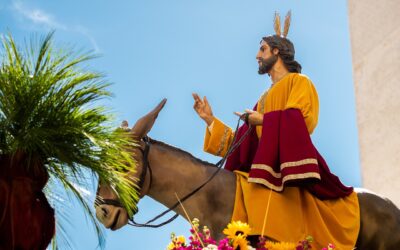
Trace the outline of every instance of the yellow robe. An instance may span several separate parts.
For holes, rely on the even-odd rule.
[[[274,84],[271,88],[262,95],[258,101],[257,106],[257,111],[263,114],[273,111],[283,110],[291,108],[296,108],[301,110],[306,123],[307,128],[310,134],[312,133],[317,125],[318,119],[319,107],[318,96],[315,88],[310,79],[304,75],[296,73],[290,73]],[[224,156],[234,136],[232,129],[216,118],[213,123],[212,127],[213,127],[212,131],[206,130],[204,147],[204,151],[219,156]],[[257,126],[256,128],[259,139],[261,136],[262,126]]]
[[[286,187],[283,192],[276,192],[266,188],[262,185],[247,182],[247,173],[237,171],[237,185],[234,209],[232,217],[232,221],[238,221],[247,222],[252,229],[252,235],[262,235],[263,223],[268,205],[269,195],[271,194],[264,232],[264,235],[281,242],[291,242],[296,243],[301,240],[304,240],[307,236],[311,236],[315,239],[312,245],[313,249],[320,249],[332,243],[339,249],[344,250],[353,249],[357,240],[359,229],[359,207],[357,195],[355,192],[343,198],[332,200],[320,200],[311,194],[305,189],[294,187]]]
[[[265,233],[268,236],[278,241],[295,242],[302,240],[309,235],[313,236],[316,240],[312,245],[314,249],[320,249],[330,243],[336,244],[337,249],[352,249],[356,242],[360,225],[358,199],[355,192],[346,197],[334,200],[320,200],[311,195],[307,190],[297,187],[286,187],[283,192],[272,192]],[[309,78],[304,75],[296,73],[290,73],[277,82],[267,91],[262,95],[257,104],[257,111],[263,113],[294,108],[301,110],[309,133],[313,132],[317,124],[319,111],[318,96],[314,86]],[[261,185],[247,182],[247,173],[237,172],[237,182],[236,197],[232,221],[240,220],[244,222],[248,222],[253,229],[252,234],[257,235],[262,235],[263,222],[269,196],[270,190]],[[204,147],[205,151],[218,156],[225,156],[235,132],[218,119],[215,119],[211,129],[206,128]],[[256,130],[259,139],[261,136],[262,126],[258,126]]]

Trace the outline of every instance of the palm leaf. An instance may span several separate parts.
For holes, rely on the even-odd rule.
[[[98,104],[100,100],[111,97],[111,93],[107,89],[110,84],[102,74],[84,69],[84,64],[95,56],[89,53],[76,54],[69,50],[57,50],[52,47],[52,32],[38,42],[32,41],[25,50],[21,50],[10,35],[2,38],[3,47],[0,72],[0,155],[12,155],[18,152],[24,152],[27,159],[39,159],[51,177],[58,181],[68,191],[76,197],[94,224],[99,237],[99,242],[103,242],[103,236],[90,206],[75,188],[74,183],[85,183],[81,178],[88,171],[92,173],[92,182],[98,180],[112,185],[122,202],[131,214],[138,199],[138,195],[133,187],[135,181],[124,173],[135,169],[135,165],[131,155],[127,149],[134,144],[130,136],[125,131],[112,129],[114,123],[112,113],[106,108]]]

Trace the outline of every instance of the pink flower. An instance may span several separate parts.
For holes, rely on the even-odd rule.
[[[218,250],[232,250],[234,249],[230,246],[229,245],[229,239],[225,238],[221,240],[220,241],[218,246]]]

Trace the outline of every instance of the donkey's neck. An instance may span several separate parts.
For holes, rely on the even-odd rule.
[[[167,206],[171,206],[177,202],[176,193],[180,199],[182,198],[187,194],[203,183],[216,169],[211,164],[201,161],[184,151],[158,141],[152,141],[149,156],[149,162],[153,172],[153,179],[151,188],[149,191],[148,195]]]
[[[182,198],[206,181],[217,169],[217,168],[210,164],[200,160],[181,150],[165,144],[161,142],[153,141],[149,154],[149,160],[153,173],[153,180],[148,195],[168,207],[174,205],[177,201],[175,193]],[[230,220],[233,209],[235,190],[235,177],[233,173],[222,169],[217,176],[199,191],[182,204],[188,213],[191,219],[198,218],[202,224],[206,225],[215,232],[217,238],[219,233],[223,228]],[[187,219],[181,206],[174,210]]]

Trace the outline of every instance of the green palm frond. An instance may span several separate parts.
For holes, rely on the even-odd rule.
[[[56,179],[50,178],[49,181],[44,189],[44,191],[51,205],[55,211],[56,217],[56,234],[52,240],[51,249],[60,249],[60,245],[64,249],[69,250],[75,249],[77,248],[72,246],[74,242],[71,238],[68,229],[73,228],[73,224],[70,218],[74,215],[72,214],[73,208],[73,202],[66,202],[67,199],[65,189],[64,190]],[[103,243],[103,234],[99,234],[99,242],[101,246]]]
[[[74,187],[73,183],[82,183],[85,170],[94,173],[103,182],[112,184],[122,203],[129,209],[128,213],[131,214],[138,198],[132,179],[128,178],[125,173],[134,170],[135,165],[131,155],[127,149],[134,143],[126,131],[112,129],[113,117],[109,110],[98,104],[99,100],[110,97],[111,93],[106,89],[111,84],[105,80],[102,74],[84,69],[84,64],[95,56],[91,54],[75,54],[71,51],[55,50],[52,45],[52,32],[37,42],[33,41],[25,50],[20,49],[10,35],[2,38],[3,47],[0,72],[0,155],[12,155],[22,151],[27,159],[39,159],[52,178],[59,180],[65,189],[73,193],[80,202],[95,225],[100,238],[100,229],[94,217],[91,207]]]

